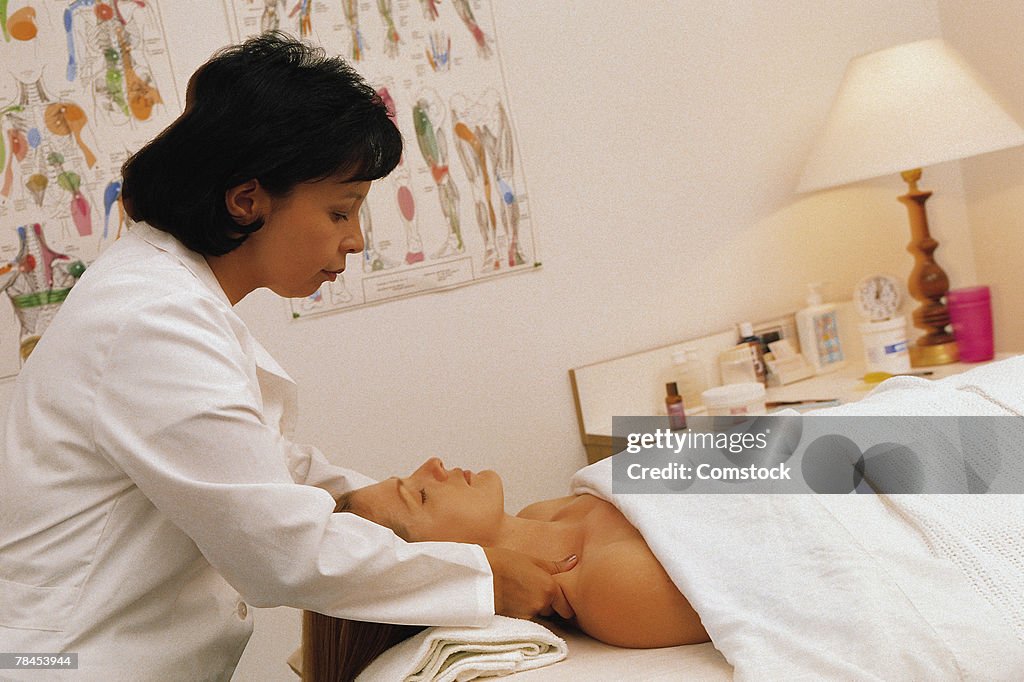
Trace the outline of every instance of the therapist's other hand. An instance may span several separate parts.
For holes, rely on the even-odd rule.
[[[495,609],[496,614],[512,617],[529,619],[539,616],[549,616],[556,613],[564,619],[574,618],[574,612],[552,575],[573,569],[578,561],[575,555],[560,561],[543,560],[509,549],[484,547],[484,551],[493,573]]]

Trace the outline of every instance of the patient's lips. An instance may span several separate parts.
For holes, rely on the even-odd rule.
[[[328,281],[332,282],[336,281],[337,277],[342,274],[345,268],[343,267],[337,270],[329,269],[325,269],[321,271],[323,275]]]

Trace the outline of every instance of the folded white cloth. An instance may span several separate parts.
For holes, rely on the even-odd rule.
[[[479,678],[501,676],[549,665],[565,659],[568,650],[565,641],[541,625],[526,620],[495,616],[491,624],[483,628],[463,627],[431,627],[386,651],[358,676],[357,682],[405,681],[410,682],[462,682]]]

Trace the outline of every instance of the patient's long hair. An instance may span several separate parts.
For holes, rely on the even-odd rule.
[[[423,630],[424,626],[414,626],[367,622],[337,618],[306,610],[303,615],[302,638],[302,679],[306,682],[351,682],[371,663],[387,649]],[[338,497],[334,513],[355,513],[352,508],[352,490]],[[405,539],[409,536],[402,526],[394,532]]]
[[[304,682],[352,682],[368,665],[387,649],[423,630],[424,626],[414,626],[373,623],[336,618],[305,610],[303,618],[302,641],[302,678]]]

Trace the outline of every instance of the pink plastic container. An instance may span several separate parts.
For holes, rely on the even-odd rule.
[[[978,286],[947,291],[946,300],[951,319],[954,335],[958,346],[960,362],[978,362],[991,360],[994,356],[993,326],[989,286]]]

